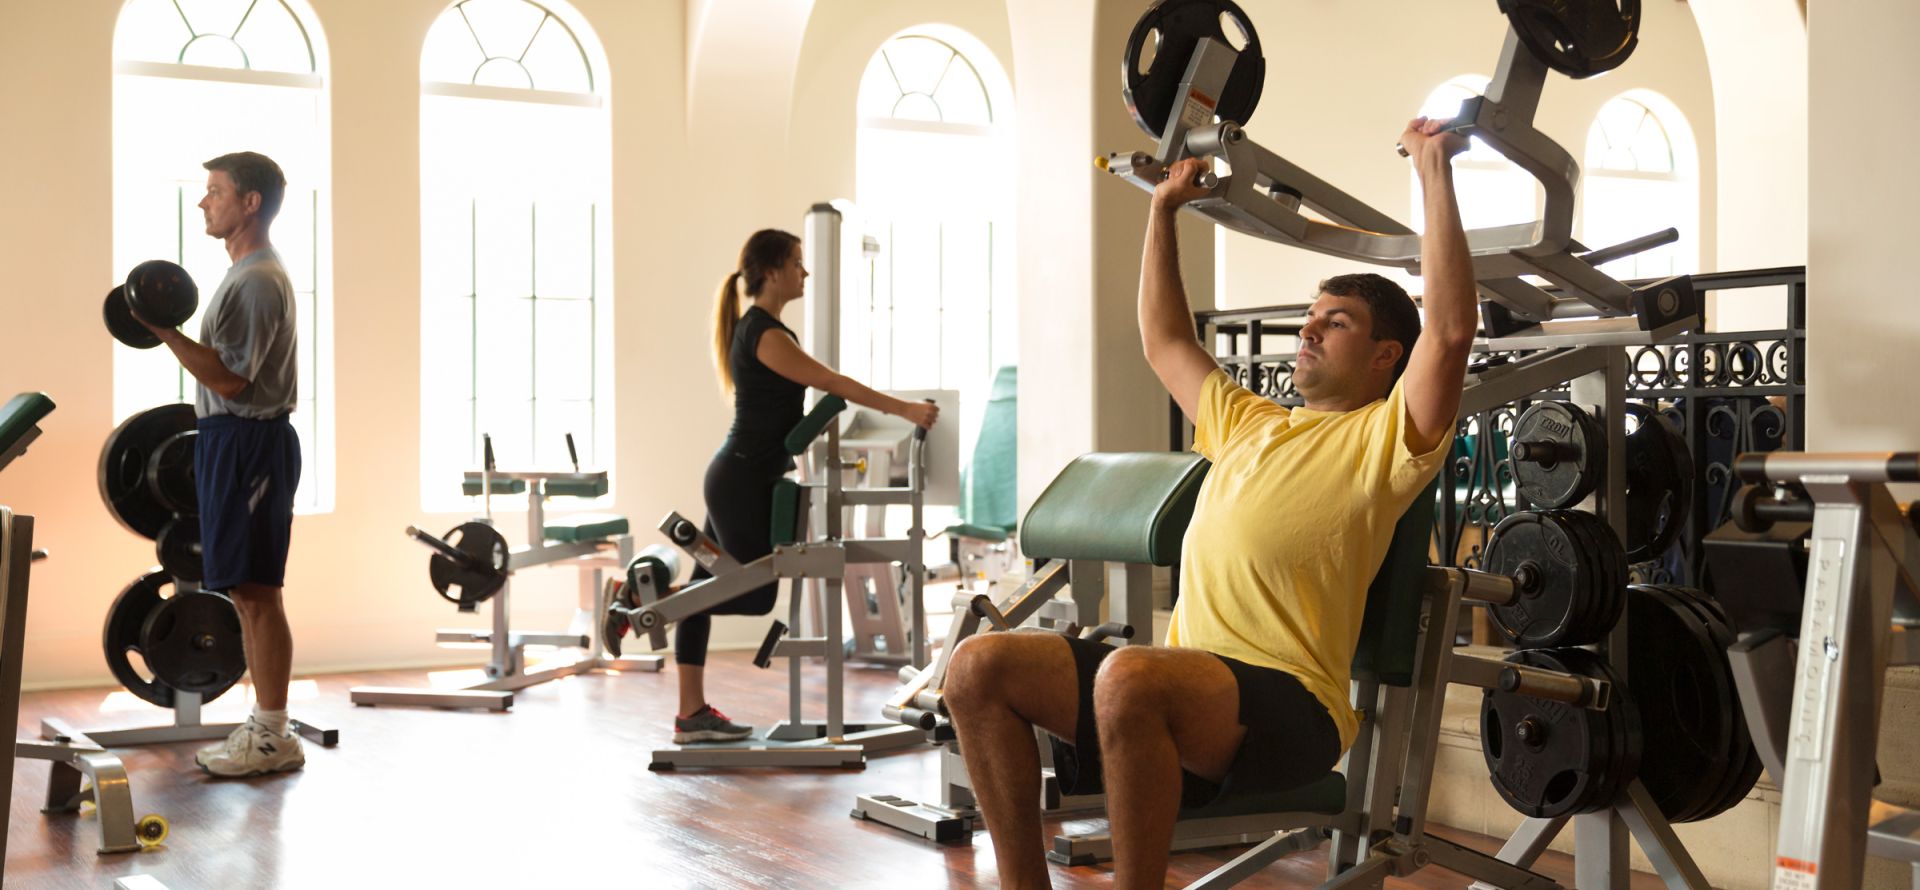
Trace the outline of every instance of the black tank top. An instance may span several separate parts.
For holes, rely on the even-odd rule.
[[[776,335],[793,337],[793,332],[773,315],[756,306],[748,309],[737,323],[729,349],[728,362],[734,385],[734,418],[726,446],[744,456],[758,457],[771,453],[782,453],[784,438],[802,419],[806,387],[782,376],[765,365],[757,358],[756,351],[762,335],[772,331],[783,332]]]

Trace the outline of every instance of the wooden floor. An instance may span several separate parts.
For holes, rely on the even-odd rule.
[[[104,888],[117,876],[145,872],[172,888],[526,888],[533,887],[748,888],[995,887],[994,856],[984,834],[972,844],[943,847],[847,816],[856,794],[876,792],[918,797],[935,794],[938,762],[931,748],[876,756],[865,771],[647,771],[649,751],[668,742],[674,693],[670,666],[667,673],[570,678],[519,692],[511,713],[353,707],[347,696],[351,685],[425,685],[424,671],[323,676],[298,685],[293,715],[342,732],[337,749],[309,746],[307,768],[296,774],[239,781],[210,779],[192,766],[193,743],[124,750],[137,813],[158,812],[172,822],[172,835],[162,847],[137,854],[97,856],[97,826],[91,816],[40,814],[48,767],[43,762],[18,760],[5,862],[7,888]],[[94,690],[29,694],[22,703],[21,728],[31,734],[43,716],[61,716],[84,730],[170,722],[172,712],[124,706],[127,695]],[[711,698],[736,719],[763,726],[783,716],[784,675],[753,669],[743,653],[716,653],[709,670]],[[849,681],[850,714],[874,714],[895,681],[891,670],[855,669]],[[1324,859],[1311,852],[1270,869],[1245,888],[1312,886],[1323,876]],[[1230,858],[1227,852],[1175,856],[1170,886],[1181,886]],[[1055,887],[1105,887],[1109,869],[1054,868]],[[241,689],[208,706],[207,721],[238,719],[244,710]],[[1431,868],[1400,886],[1455,887],[1466,880]],[[1540,869],[1570,884],[1571,860],[1556,855]]]

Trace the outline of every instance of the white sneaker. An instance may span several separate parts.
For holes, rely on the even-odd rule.
[[[244,777],[276,772],[299,770],[304,766],[304,753],[300,739],[294,734],[279,735],[271,732],[250,720],[239,728],[224,749],[210,755],[199,764],[210,774],[222,777]]]
[[[250,716],[239,725],[224,739],[204,747],[196,751],[194,761],[198,766],[205,767],[211,758],[229,751],[247,735],[248,727],[256,725]]]

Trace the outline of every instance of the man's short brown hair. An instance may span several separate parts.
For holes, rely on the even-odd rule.
[[[1410,356],[1421,330],[1421,320],[1415,304],[1403,288],[1389,279],[1375,273],[1355,273],[1331,277],[1319,283],[1318,291],[1329,295],[1362,299],[1368,306],[1371,318],[1371,338],[1376,341],[1392,339],[1402,344],[1403,352],[1396,363],[1390,383],[1397,382],[1407,367]]]
[[[203,166],[206,170],[226,172],[241,196],[253,191],[261,195],[259,214],[262,222],[271,223],[281,208],[284,199],[286,180],[280,167],[270,157],[251,151],[226,154],[205,162]]]

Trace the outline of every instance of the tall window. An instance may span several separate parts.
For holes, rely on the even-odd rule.
[[[426,510],[464,510],[459,476],[482,460],[482,436],[490,433],[501,468],[567,468],[566,435],[574,436],[582,468],[603,467],[613,454],[609,206],[610,142],[605,56],[578,14],[560,3],[523,0],[463,0],[448,7],[433,24],[423,48],[421,116],[422,244],[422,497]]]
[[[1469,229],[1530,222],[1538,218],[1543,192],[1534,178],[1477,137],[1471,140],[1468,149],[1456,157],[1453,164],[1462,224]],[[1434,90],[1423,102],[1419,114],[1431,118],[1452,118],[1458,115],[1462,101],[1484,93],[1490,81],[1485,77],[1470,75],[1456,78]],[[1424,231],[1424,202],[1417,173],[1411,173],[1411,226],[1416,231]]]
[[[294,286],[298,313],[298,402],[291,419],[299,433],[304,467],[296,503],[298,513],[331,511],[334,491],[333,367],[326,50],[311,10],[300,0],[127,0],[114,33],[113,170],[113,276],[102,281],[102,294],[139,261],[165,258],[182,264],[197,281],[204,310],[231,263],[221,242],[206,236],[198,204],[205,190],[204,160],[244,149],[269,155],[281,166],[289,182],[284,203],[270,234]],[[115,421],[159,404],[193,400],[195,382],[164,348],[140,351],[115,343],[113,357]],[[197,337],[201,317],[197,314],[183,328]]]
[[[1593,248],[1604,247],[1672,226],[1680,231],[1680,241],[1603,265],[1610,274],[1624,279],[1668,276],[1697,268],[1699,207],[1697,165],[1691,134],[1677,108],[1659,95],[1636,89],[1605,103],[1589,130],[1584,165],[1583,242]]]
[[[875,387],[895,389],[948,388],[961,392],[961,449],[971,449],[997,366],[1014,363],[1017,355],[1012,193],[1010,179],[992,172],[1011,169],[1011,89],[1000,65],[977,39],[956,29],[928,26],[895,35],[871,57],[858,88],[856,199],[868,240],[865,293],[841,312],[840,370]]]

